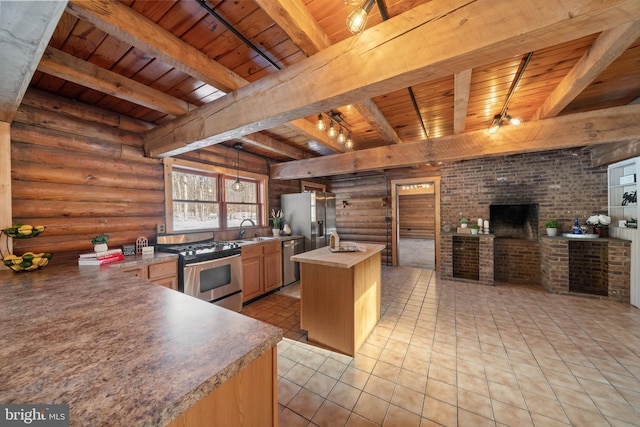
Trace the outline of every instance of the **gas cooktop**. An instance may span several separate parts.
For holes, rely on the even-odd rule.
[[[164,252],[176,253],[180,255],[183,260],[193,262],[209,260],[240,254],[241,252],[240,246],[236,242],[214,241],[205,241],[201,242],[196,242],[167,246],[162,246],[157,249]]]

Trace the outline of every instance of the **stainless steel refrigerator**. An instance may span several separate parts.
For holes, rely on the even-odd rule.
[[[336,230],[336,212],[335,195],[331,193],[317,192],[302,192],[304,193],[287,194],[281,195],[281,207],[283,211],[285,220],[292,230],[292,234],[298,234],[304,236],[304,249],[307,251],[319,248],[328,245],[331,233]]]

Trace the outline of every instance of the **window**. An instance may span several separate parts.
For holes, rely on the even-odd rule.
[[[238,227],[243,220],[250,219],[257,225],[266,225],[266,212],[267,176],[246,173],[240,178],[244,188],[240,192],[230,189],[236,178],[235,172],[222,168],[173,159],[165,159],[165,176],[170,177],[165,184],[166,206],[166,224],[168,232],[222,229]]]

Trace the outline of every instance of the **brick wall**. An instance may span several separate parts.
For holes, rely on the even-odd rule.
[[[479,239],[470,237],[460,236],[453,236],[453,277],[458,278],[476,281],[479,281]]]
[[[608,296],[608,268],[607,264],[608,254],[608,245],[599,241],[569,241],[569,291],[574,292]]]
[[[490,235],[479,235],[475,236],[467,235],[458,235],[454,233],[443,233],[441,236],[441,263],[440,276],[444,279],[475,282],[483,284],[494,285],[494,238]]]
[[[589,149],[572,149],[464,161],[441,165],[441,219],[443,225],[449,224],[455,227],[462,216],[473,220],[479,218],[490,219],[490,204],[538,204],[538,236],[546,235],[544,224],[551,219],[559,220],[560,233],[570,231],[574,218],[578,217],[582,223],[594,213],[607,213],[607,167],[591,167]],[[520,283],[540,283],[540,243],[539,239],[526,243],[495,239],[495,279],[501,281]],[[444,253],[443,245],[440,250]]]

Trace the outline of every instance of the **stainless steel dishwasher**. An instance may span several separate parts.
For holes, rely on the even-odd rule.
[[[290,260],[291,256],[304,252],[304,238],[298,238],[282,242],[283,286],[286,286],[299,280],[300,276],[299,263]]]

